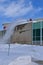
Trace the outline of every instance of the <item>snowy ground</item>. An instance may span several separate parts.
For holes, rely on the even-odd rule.
[[[43,46],[37,46],[33,45],[35,46],[31,45],[29,45],[23,44],[25,45],[19,44],[11,44],[10,47],[10,52],[8,57],[8,45],[6,44],[0,44],[0,65],[11,65],[9,64],[13,62],[14,63],[13,61],[17,58],[25,56],[26,57],[30,56],[31,57],[35,60],[33,61],[42,60],[43,62]],[[24,64],[19,64],[22,65]],[[14,65],[13,63],[12,65]],[[21,62],[21,61],[20,60],[20,62]],[[27,63],[27,65],[28,65],[28,64]],[[34,63],[34,65],[35,65],[35,64]]]

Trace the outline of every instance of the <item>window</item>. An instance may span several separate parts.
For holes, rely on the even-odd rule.
[[[33,41],[40,41],[40,29],[33,29]]]
[[[42,29],[42,41],[43,39],[43,27]]]
[[[36,41],[40,41],[40,37],[36,36]]]
[[[36,29],[36,36],[40,36],[40,29]]]
[[[43,27],[43,20],[42,22],[42,29]]]
[[[35,29],[33,29],[33,36],[35,36]]]
[[[35,29],[33,29],[33,41],[35,41]]]
[[[42,29],[42,37],[43,35],[43,27]]]
[[[40,27],[40,22],[37,22],[33,23],[33,29],[39,29]]]
[[[43,41],[43,36],[42,39]]]
[[[35,35],[33,38],[33,41],[35,41]]]

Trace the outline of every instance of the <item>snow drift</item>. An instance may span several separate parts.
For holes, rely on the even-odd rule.
[[[32,59],[31,56],[21,56],[19,57],[10,63],[9,65],[39,65],[37,64],[33,62],[32,63]]]

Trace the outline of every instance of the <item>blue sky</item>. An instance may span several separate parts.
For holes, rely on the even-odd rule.
[[[18,19],[26,19],[33,18],[31,19],[38,18],[43,18],[43,0],[0,0],[0,30],[2,30],[2,24],[5,23],[9,22],[13,22]]]

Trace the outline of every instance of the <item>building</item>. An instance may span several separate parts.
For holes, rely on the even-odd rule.
[[[16,42],[21,43],[34,44],[39,45],[43,45],[43,19],[35,19],[32,21],[33,20],[28,20],[24,23],[21,23],[14,28],[14,32],[15,31],[11,37],[11,42],[15,43]],[[8,27],[10,23],[9,24],[5,23],[6,24],[3,24],[4,29],[6,29],[6,27]],[[24,21],[23,20],[23,22],[24,22]]]

